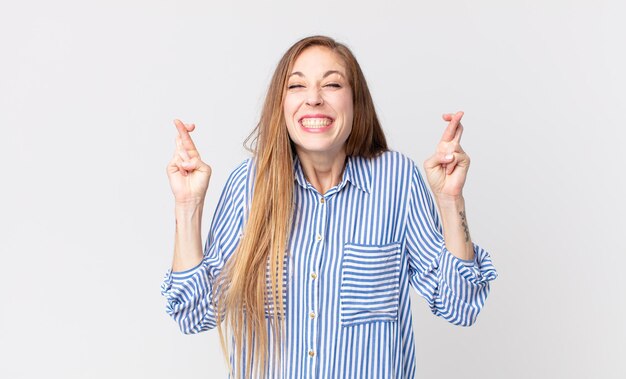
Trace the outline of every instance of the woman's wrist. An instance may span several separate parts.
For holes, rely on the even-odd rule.
[[[462,194],[456,196],[446,195],[436,195],[435,200],[441,212],[445,209],[456,210],[464,210],[465,205],[464,198]]]
[[[467,218],[464,199],[461,195],[457,197],[453,197],[437,198],[438,205],[443,227],[445,243],[449,251],[458,258],[466,260],[473,260],[473,248]]]
[[[172,265],[172,270],[177,272],[186,270],[196,266],[202,259],[202,242],[201,236],[202,220],[203,202],[198,203],[176,203],[175,214],[176,222],[174,258]]]
[[[178,232],[185,231],[184,234],[190,233],[194,233],[196,228],[199,232],[201,225],[203,210],[203,202],[201,202],[196,204],[192,203],[184,203],[182,204],[176,203],[175,208],[175,217],[177,229]]]
[[[190,199],[192,200],[180,201],[175,201],[175,211],[176,215],[189,215],[201,213],[203,209],[204,203],[204,199]]]

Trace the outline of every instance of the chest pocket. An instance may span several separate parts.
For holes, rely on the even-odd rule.
[[[392,322],[397,320],[399,299],[399,285],[401,250],[401,243],[393,243],[385,245],[363,245],[348,243],[344,246],[344,252],[341,270],[342,276],[340,294],[341,326],[349,326],[368,322],[383,321]]]

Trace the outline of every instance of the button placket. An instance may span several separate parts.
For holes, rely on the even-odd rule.
[[[319,343],[318,341],[319,327],[317,310],[319,307],[319,284],[319,270],[321,259],[325,251],[326,247],[324,239],[324,233],[326,229],[327,215],[326,208],[326,199],[322,196],[318,197],[317,218],[314,241],[314,246],[313,250],[314,254],[311,261],[312,264],[309,283],[311,287],[308,317],[306,321],[311,338],[308,347],[308,354],[310,358],[315,358],[316,354],[316,349]],[[311,359],[311,368],[310,372],[314,375],[315,371],[316,359]]]

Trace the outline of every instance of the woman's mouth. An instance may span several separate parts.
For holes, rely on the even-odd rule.
[[[322,129],[332,124],[333,120],[329,118],[325,117],[308,117],[300,120],[301,125],[305,128],[308,129]]]

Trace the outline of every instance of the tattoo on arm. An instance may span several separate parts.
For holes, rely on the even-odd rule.
[[[463,210],[459,212],[459,214],[461,218],[461,226],[463,227],[465,234],[465,242],[469,242],[470,241],[470,237],[469,230],[466,218],[466,215],[464,210]]]

